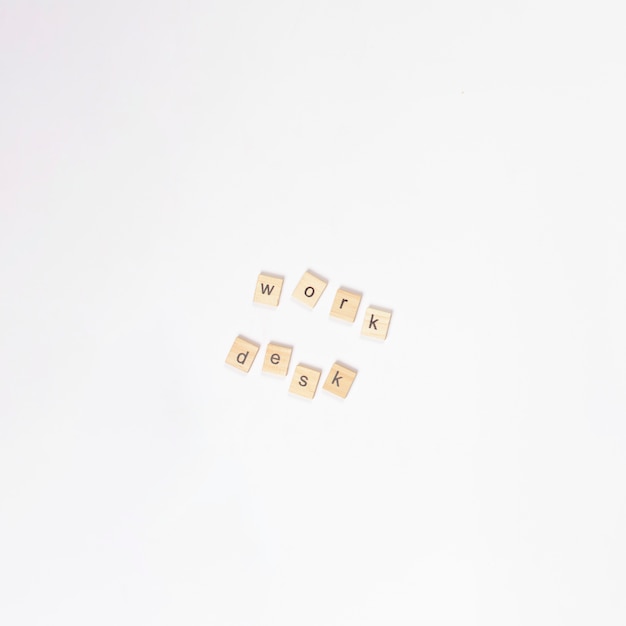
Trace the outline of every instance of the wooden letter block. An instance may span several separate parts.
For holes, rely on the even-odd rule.
[[[293,293],[293,297],[308,306],[312,308],[315,306],[327,285],[327,281],[309,271],[305,272]]]
[[[292,352],[292,347],[274,343],[269,343],[266,350],[264,362],[262,370],[264,372],[282,376],[286,376],[287,375]]]
[[[259,350],[259,345],[248,340],[239,335],[235,340],[226,359],[226,363],[239,370],[248,373]]]
[[[356,317],[361,300],[361,295],[362,294],[350,291],[342,287],[337,291],[330,313],[331,316],[348,322],[353,323]]]
[[[381,340],[385,340],[387,335],[392,313],[390,311],[370,306],[366,311],[361,333],[364,336],[375,338]]]
[[[308,399],[313,399],[321,376],[321,371],[313,368],[308,367],[302,364],[298,364],[295,369],[294,374],[289,389],[290,392]]]
[[[357,375],[357,371],[350,368],[335,361],[323,386],[324,389],[342,398],[346,397]]]
[[[279,303],[283,284],[283,278],[269,274],[261,273],[258,278],[254,295],[254,302],[276,307]]]

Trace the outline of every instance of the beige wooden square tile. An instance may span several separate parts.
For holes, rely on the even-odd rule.
[[[259,345],[246,339],[240,335],[236,338],[226,359],[226,363],[239,370],[248,373],[259,350]]]
[[[356,292],[351,291],[342,287],[338,289],[330,311],[331,316],[348,322],[353,323],[356,317],[361,300],[361,294]]]
[[[392,312],[388,310],[370,306],[366,310],[361,333],[364,336],[375,338],[381,340],[385,340],[386,339],[391,318]]]
[[[276,343],[269,343],[266,350],[262,371],[268,373],[283,376],[287,375],[292,352],[292,347]]]
[[[279,303],[284,279],[281,277],[265,273],[260,273],[258,277],[254,295],[254,302],[276,307]]]
[[[293,297],[308,306],[312,308],[316,305],[327,285],[327,281],[320,277],[310,271],[305,272],[293,293]]]
[[[292,380],[289,388],[289,392],[310,399],[314,398],[321,374],[320,370],[306,366],[300,363],[296,366]]]
[[[357,371],[335,361],[330,371],[323,386],[323,389],[342,398],[346,397],[357,375]]]

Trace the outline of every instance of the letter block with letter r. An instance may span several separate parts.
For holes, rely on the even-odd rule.
[[[342,287],[338,289],[330,312],[331,316],[353,324],[361,301],[361,294]]]

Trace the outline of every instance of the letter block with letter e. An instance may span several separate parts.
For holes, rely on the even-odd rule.
[[[309,399],[313,399],[321,376],[321,371],[304,365],[300,363],[296,366],[292,380],[289,388],[289,392],[303,397]]]
[[[327,285],[327,281],[311,272],[305,272],[293,293],[293,297],[304,304],[312,308],[316,305],[323,292]]]
[[[392,313],[391,311],[370,306],[366,311],[361,333],[361,335],[381,340],[386,340]]]
[[[246,373],[249,371],[259,350],[259,345],[246,339],[239,335],[235,340],[226,359],[226,363],[237,369]]]
[[[269,343],[266,350],[262,371],[268,373],[283,376],[287,375],[292,352],[292,347],[275,343]]]
[[[254,302],[271,306],[277,307],[279,303],[283,284],[283,278],[269,274],[261,273],[258,278],[254,295]]]
[[[323,389],[345,399],[357,375],[357,371],[350,368],[335,361],[324,384]]]

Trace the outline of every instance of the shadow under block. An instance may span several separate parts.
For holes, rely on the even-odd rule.
[[[323,389],[344,399],[348,394],[358,372],[336,362],[335,362],[332,367],[324,384]]]
[[[268,373],[283,376],[287,375],[292,352],[292,347],[274,343],[269,343],[266,350],[262,371]]]
[[[276,307],[279,303],[283,284],[283,278],[261,273],[258,277],[254,295],[254,302]]]
[[[289,388],[289,392],[310,399],[314,398],[321,374],[320,370],[315,369],[299,364],[295,368],[293,377]]]
[[[305,272],[293,293],[293,297],[306,305],[313,308],[317,303],[328,283],[323,279],[308,271]]]
[[[361,300],[361,294],[342,288],[338,288],[337,292],[331,308],[330,314],[331,316],[348,322],[353,323],[355,320]]]
[[[249,371],[259,350],[259,345],[249,341],[240,336],[237,336],[226,359],[226,363],[237,369],[246,373]]]
[[[369,306],[366,311],[361,333],[364,336],[370,337],[381,340],[385,340],[387,336],[389,326],[391,318],[392,312]]]

